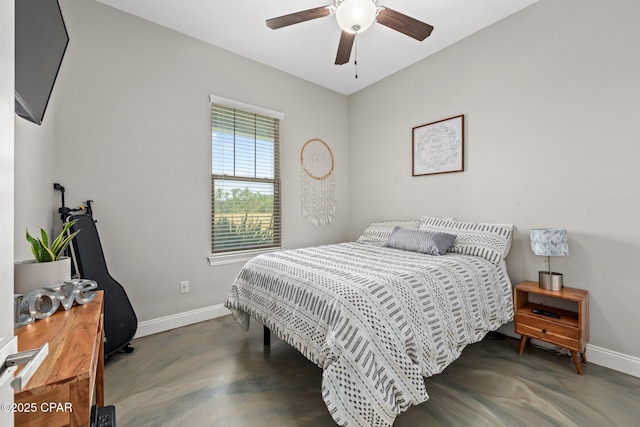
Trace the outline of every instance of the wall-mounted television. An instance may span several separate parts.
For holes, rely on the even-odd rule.
[[[68,35],[60,7],[57,0],[15,0],[15,111],[19,116],[39,125],[41,124],[50,98],[61,63],[69,41]]]

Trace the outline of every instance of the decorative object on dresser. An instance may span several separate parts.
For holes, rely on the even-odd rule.
[[[550,262],[550,256],[565,256],[569,254],[567,234],[565,229],[550,228],[548,229],[532,229],[530,233],[531,247],[534,254],[547,257],[548,271],[539,271],[539,286],[543,289],[553,291],[560,291],[563,287],[563,274],[556,272],[552,272]]]
[[[412,129],[412,148],[413,168],[412,175],[417,176],[464,171],[464,114],[416,127]]]
[[[32,323],[36,320],[44,319],[54,314],[59,308],[61,304],[65,310],[70,310],[75,301],[78,305],[83,305],[92,301],[96,296],[96,291],[97,285],[95,281],[79,279],[74,279],[63,283],[34,290],[25,295],[20,294],[14,295],[14,313],[15,317],[14,324],[16,328]]]
[[[38,262],[34,259],[24,260],[15,262],[14,267],[14,294],[27,295],[33,290],[40,289],[46,286],[61,284],[71,279],[71,259],[68,257],[61,257],[60,259],[50,262]]]
[[[584,290],[566,287],[559,291],[551,291],[543,289],[534,282],[527,281],[519,284],[514,289],[515,332],[522,335],[517,354],[522,354],[527,341],[533,338],[556,345],[569,350],[577,372],[582,375],[582,368],[577,353],[580,353],[583,364],[587,363],[585,351],[589,336],[588,311],[588,291]],[[540,303],[533,302],[529,295],[535,295],[540,300],[547,302],[547,299],[569,302],[576,307],[575,311],[553,307]]]
[[[19,261],[14,264],[14,294],[27,294],[33,290],[49,286],[61,285],[66,281],[71,279],[71,262],[69,258],[63,255],[71,242],[80,230],[70,233],[69,228],[74,224],[68,223],[55,239],[50,239],[46,231],[40,227],[40,237],[34,237],[26,230],[26,239],[31,247],[34,259]]]

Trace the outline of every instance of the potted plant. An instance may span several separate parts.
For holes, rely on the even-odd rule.
[[[40,237],[34,237],[26,230],[26,239],[29,243],[35,259],[16,262],[14,270],[15,294],[26,294],[35,289],[50,285],[59,284],[71,279],[71,262],[69,257],[64,256],[65,250],[80,230],[69,234],[69,229],[77,222],[74,220],[66,223],[58,236],[51,241],[46,231],[40,228]]]

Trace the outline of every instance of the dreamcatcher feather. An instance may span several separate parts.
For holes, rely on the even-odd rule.
[[[333,153],[327,144],[319,138],[308,140],[302,147],[300,155],[301,167],[302,197],[302,215],[315,226],[330,224],[336,211],[335,186],[333,175],[334,163]]]

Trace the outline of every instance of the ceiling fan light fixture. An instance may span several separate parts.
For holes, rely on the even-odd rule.
[[[376,8],[374,0],[344,0],[337,5],[336,18],[339,25],[343,31],[350,33],[361,33],[370,27],[374,21],[376,16]]]

